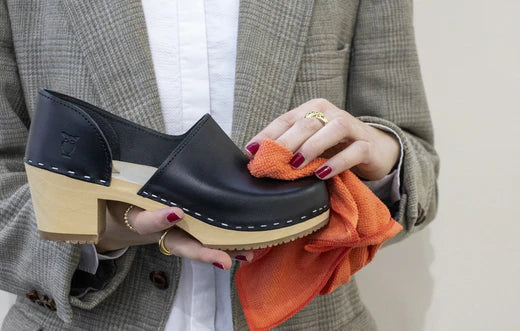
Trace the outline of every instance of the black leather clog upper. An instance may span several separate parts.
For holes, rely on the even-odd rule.
[[[217,124],[209,114],[204,115],[187,133],[178,136],[166,135],[131,122],[78,99],[48,90],[40,90],[36,112],[32,122],[26,152],[25,162],[78,179],[108,186],[110,182],[112,159],[157,167],[157,171],[139,191],[139,195],[169,205],[179,206],[188,214],[211,225],[241,231],[257,231],[273,229],[297,224],[320,214],[328,209],[328,194],[325,183],[314,176],[291,181],[252,177],[247,168],[248,159]]]

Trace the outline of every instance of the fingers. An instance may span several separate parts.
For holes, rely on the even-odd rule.
[[[135,206],[129,211],[127,218],[129,222],[136,230],[138,234],[143,235],[151,234],[153,233],[162,231],[179,222],[184,215],[182,209],[175,207],[171,207],[155,210],[147,211]]]
[[[223,251],[204,247],[201,243],[179,228],[173,228],[168,233],[165,239],[164,243],[167,249],[173,254],[180,257],[184,257],[204,263],[213,264],[215,267],[226,270],[230,268],[232,264],[232,258],[242,261],[251,261],[254,254],[250,251],[235,251],[227,253]],[[184,215],[182,210],[176,207],[172,207],[151,211],[147,211],[135,206],[130,209],[128,216],[129,223],[135,228],[138,233],[131,233],[126,237],[134,237],[134,243],[143,244],[158,242],[164,231],[180,221]]]
[[[311,118],[302,118],[297,120],[294,125],[281,135],[276,141],[278,143],[290,150],[294,152],[308,139],[316,133],[323,128],[323,124],[319,120]]]
[[[249,157],[253,156],[256,152],[262,142],[266,139],[276,140],[279,136],[290,128],[294,122],[292,114],[286,113],[273,121],[265,128],[260,132],[247,144],[245,148]]]
[[[167,249],[173,254],[180,257],[184,257],[193,260],[204,263],[211,264],[216,267],[227,271],[232,265],[232,258],[239,261],[248,262],[253,261],[253,251],[242,250],[236,251],[224,251],[205,247],[198,241],[182,230],[177,228],[174,228],[168,232],[164,242]]]
[[[370,144],[365,141],[360,140],[356,141],[327,161],[321,167],[316,170],[316,176],[321,179],[325,180],[330,178],[333,176],[364,162],[369,159],[370,149]]]
[[[342,116],[332,120],[318,131],[306,140],[300,148],[291,162],[292,166],[297,169],[301,168],[308,164],[311,161],[322,154],[327,150],[341,143],[355,141],[361,138],[362,134],[361,129],[356,124],[353,118],[349,116]],[[315,120],[314,121],[319,123],[319,121]]]
[[[216,267],[221,269],[228,270],[232,265],[231,257],[225,252],[220,250],[212,249],[205,247],[198,241],[180,229],[175,228],[175,229],[170,230],[164,242],[167,249],[174,255],[187,258],[204,263],[212,264]]]
[[[249,141],[246,145],[246,151],[249,157],[254,156],[260,145],[265,139],[276,140],[289,130],[298,121],[304,118],[305,114],[310,111],[321,111],[330,119],[336,116],[334,114],[338,113],[339,109],[325,99],[313,99],[283,114],[274,120],[265,128]],[[294,151],[297,147],[293,145],[298,145],[298,141],[294,141],[289,137],[285,137],[281,139],[291,146],[285,146]],[[318,120],[314,120],[317,124],[303,124],[305,121],[300,124],[303,126],[311,125],[311,131],[315,125],[320,123]]]

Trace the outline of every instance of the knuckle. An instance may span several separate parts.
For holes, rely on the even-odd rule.
[[[181,251],[176,243],[175,244],[173,240],[166,240],[169,238],[166,238],[165,243],[166,248],[174,255],[180,257],[182,257]]]
[[[297,123],[300,125],[298,125],[302,130],[309,131],[315,131],[321,128],[322,126],[321,122],[316,119],[310,118],[302,118],[304,119],[300,119]]]
[[[330,102],[327,99],[323,98],[315,98],[310,101],[310,103],[311,105],[319,109],[319,110],[323,110],[329,107],[330,106]]]
[[[342,168],[349,168],[351,161],[347,154],[345,153],[342,153],[338,154],[338,156],[341,169]]]
[[[351,122],[348,118],[344,117],[340,117],[333,119],[330,124],[334,125],[338,130],[345,133],[350,131],[352,127],[352,123]]]
[[[310,139],[302,146],[301,150],[304,155],[308,158],[311,156],[320,154],[324,151],[321,150],[322,148],[320,144],[316,140],[312,139]]]
[[[283,126],[292,126],[292,125],[295,121],[295,117],[294,113],[290,112],[286,112],[278,117],[275,121],[277,120],[280,121]]]
[[[283,137],[279,137],[281,138],[278,138],[276,142],[282,146],[286,147],[286,149],[289,145],[289,143],[287,139],[288,138]]]
[[[202,262],[209,262],[213,260],[213,258],[212,260],[213,255],[211,251],[205,250],[204,249],[200,251],[198,255],[198,259]]]
[[[366,141],[358,141],[358,148],[361,155],[365,158],[370,154],[370,143]]]
[[[153,211],[143,211],[140,215],[139,219],[136,219],[134,227],[139,234],[147,234],[155,232],[164,228],[166,222],[160,214]]]

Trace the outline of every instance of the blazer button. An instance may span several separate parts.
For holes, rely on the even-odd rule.
[[[52,311],[56,311],[56,305],[54,299],[51,299],[45,303],[45,305],[48,309]]]
[[[26,297],[32,302],[36,302],[36,300],[39,300],[39,295],[37,291],[35,290],[33,290],[27,293],[26,292]]]
[[[418,215],[417,219],[415,223],[416,226],[422,224],[426,219],[426,215],[423,208],[422,207],[420,203],[418,205]]]
[[[151,281],[154,285],[156,287],[159,289],[167,289],[169,285],[167,276],[166,276],[165,272],[161,271],[152,271],[149,276],[149,277]]]

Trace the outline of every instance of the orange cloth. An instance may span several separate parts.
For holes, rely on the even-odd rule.
[[[331,208],[329,222],[326,226],[315,233],[295,241],[255,252],[255,257],[251,263],[242,263],[236,275],[236,285],[246,319],[251,330],[267,330],[280,324],[298,312],[318,294],[324,295],[330,293],[343,284],[347,283],[353,274],[371,261],[384,241],[392,237],[402,229],[401,225],[392,219],[388,209],[355,174],[348,170],[327,180]],[[290,180],[311,175],[326,159],[318,158],[299,170],[294,170],[289,164],[293,154],[284,147],[272,141],[266,140],[261,146],[248,167],[252,175],[259,177],[267,177]]]

